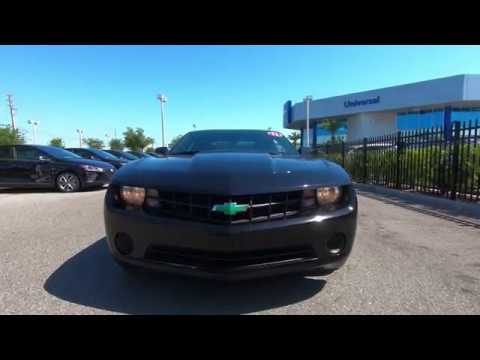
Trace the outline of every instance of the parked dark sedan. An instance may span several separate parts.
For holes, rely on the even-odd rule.
[[[146,152],[146,154],[151,156],[152,157],[159,158],[164,156],[153,152]]]
[[[166,157],[142,159],[118,171],[113,178],[105,197],[104,214],[108,245],[113,258],[126,269],[141,267],[161,271],[223,279],[241,279],[287,273],[326,274],[339,268],[345,263],[353,246],[357,221],[357,201],[350,177],[341,166],[326,160],[302,157],[288,140],[278,132],[254,130],[209,130],[188,133],[177,143]]]
[[[84,159],[73,153],[57,147],[34,145],[17,145],[15,146],[0,146],[0,187],[21,188],[56,188],[62,192],[74,192],[87,187],[99,187],[109,183],[116,168],[107,163]]]
[[[82,158],[106,162],[112,165],[118,169],[124,165],[128,163],[128,161],[122,160],[115,156],[105,151],[92,148],[67,148],[66,150],[70,151],[82,157]]]
[[[121,160],[127,161],[134,161],[139,159],[139,157],[137,157],[129,153],[122,151],[118,150],[114,150],[108,149],[110,150],[102,150],[104,151],[111,154],[111,155],[115,156]]]
[[[153,156],[147,153],[138,151],[128,151],[126,152],[132,155],[137,157],[138,158],[144,158],[153,157]]]

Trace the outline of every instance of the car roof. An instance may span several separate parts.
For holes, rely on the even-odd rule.
[[[52,146],[43,145],[27,144],[17,144],[13,145],[14,144],[10,145],[0,145],[0,147],[12,147],[16,146],[29,147],[42,149],[43,148],[52,148]]]
[[[70,150],[68,149],[75,150],[88,150],[86,151],[95,150],[99,150],[97,149],[89,148],[85,148],[69,147],[71,148],[66,148],[66,150]]]

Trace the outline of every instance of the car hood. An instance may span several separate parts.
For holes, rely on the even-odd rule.
[[[162,158],[146,158],[132,163],[127,167],[121,168],[113,178],[112,184],[136,186],[150,188],[157,188],[168,191],[238,195],[260,193],[267,193],[297,190],[315,186],[344,185],[350,183],[350,178],[343,168],[329,161],[316,159],[307,159],[295,156],[274,156],[267,154],[223,153],[200,153],[193,156],[170,156]]]

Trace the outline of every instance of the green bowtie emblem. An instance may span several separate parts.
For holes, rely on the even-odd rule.
[[[239,205],[235,202],[227,202],[229,203],[225,203],[222,205],[214,205],[212,209],[212,211],[222,212],[226,215],[235,215],[238,213],[247,211],[249,207],[249,205]]]

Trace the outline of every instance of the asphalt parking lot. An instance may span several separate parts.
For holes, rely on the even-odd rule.
[[[62,194],[45,191],[0,191],[0,314],[254,314],[480,314],[480,228],[396,205],[379,197],[359,196],[359,224],[356,241],[351,257],[342,269],[326,277],[286,277],[229,284],[154,274],[147,274],[135,277],[126,275],[110,258],[104,238],[102,202],[105,191],[100,190],[71,194]]]

